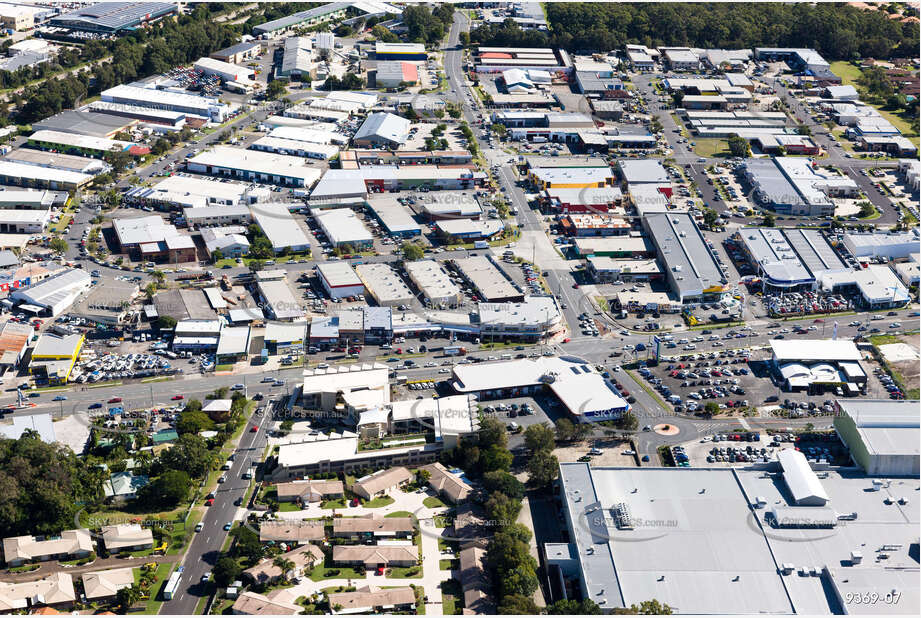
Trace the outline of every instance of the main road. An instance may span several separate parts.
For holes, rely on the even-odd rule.
[[[245,518],[247,504],[235,505],[236,500],[242,500],[252,481],[243,479],[242,474],[261,458],[267,444],[267,419],[272,415],[267,412],[261,415],[253,416],[250,425],[258,430],[254,432],[246,427],[235,450],[231,468],[224,473],[227,482],[218,485],[212,506],[208,507],[202,521],[202,531],[195,533],[181,564],[182,572],[178,588],[172,599],[162,605],[160,613],[170,615],[192,615],[200,601],[210,595],[213,590],[214,582],[202,582],[203,575],[212,571],[228,533],[224,529],[227,523],[237,523]]]

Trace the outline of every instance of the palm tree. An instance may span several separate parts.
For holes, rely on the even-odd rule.
[[[131,584],[133,585],[118,590],[117,595],[117,600],[122,613],[126,613],[140,598],[141,592],[136,584]]]
[[[294,562],[288,559],[283,556],[277,556],[273,561],[273,565],[277,567],[281,570],[282,574],[282,580],[287,581],[288,575],[296,566]]]

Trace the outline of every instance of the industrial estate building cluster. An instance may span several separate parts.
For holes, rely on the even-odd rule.
[[[34,438],[97,457],[105,508],[137,519],[2,538],[0,613],[62,614],[138,605],[244,615],[434,613],[497,614],[507,610],[497,591],[529,582],[498,582],[491,538],[510,522],[491,521],[500,494],[528,479],[530,554],[539,558],[539,602],[576,601],[620,614],[653,599],[682,614],[917,614],[920,604],[917,493],[921,492],[916,329],[921,257],[917,202],[921,173],[916,142],[835,72],[819,52],[804,48],[713,49],[627,44],[622,49],[572,53],[562,48],[457,44],[460,25],[522,29],[523,39],[550,28],[541,4],[484,2],[459,5],[445,47],[411,40],[403,3],[360,0],[327,3],[262,22],[260,4],[218,8],[247,34],[183,67],[94,91],[99,96],[34,123],[0,129],[0,371],[10,404],[0,410],[0,440]],[[52,63],[65,48],[124,37],[166,19],[181,23],[195,7],[163,2],[48,3],[0,1],[0,24],[11,38],[0,72]],[[181,544],[142,513],[167,451],[191,443],[231,457],[195,488]],[[228,547],[247,547],[226,587],[210,571]],[[209,429],[190,431],[183,421],[189,399],[203,399]],[[748,156],[699,156],[694,140],[743,148]],[[126,603],[144,569],[165,575],[135,603]],[[827,146],[796,116],[804,112],[835,128]],[[554,430],[548,454],[532,445],[539,424]],[[542,485],[533,469],[549,459],[554,469]],[[224,425],[245,398],[237,433]],[[481,441],[504,428],[508,435],[486,448]],[[284,104],[268,100],[281,79]]]

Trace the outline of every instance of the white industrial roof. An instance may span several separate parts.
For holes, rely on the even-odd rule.
[[[828,501],[829,497],[817,476],[809,465],[804,454],[800,451],[792,449],[783,449],[778,454],[778,460],[783,470],[784,480],[792,495],[794,503],[812,505],[823,504]]]
[[[104,151],[110,151],[116,148],[121,151],[129,149],[135,143],[126,141],[110,139],[92,136],[74,134],[61,131],[49,130],[39,130],[31,134],[28,139],[32,141],[53,143],[68,146]]]
[[[220,338],[217,349],[217,355],[234,354],[244,354],[248,352],[248,346],[250,338],[250,328],[247,326],[239,327],[223,327],[220,333]]]
[[[350,243],[367,243],[373,241],[373,236],[363,223],[351,209],[343,208],[327,210],[313,216],[314,218],[326,234],[333,245],[340,245]]]
[[[32,179],[47,182],[54,182],[64,184],[81,185],[89,182],[93,179],[93,175],[79,172],[26,164],[0,159],[0,177],[6,177],[20,179]]]
[[[376,299],[379,304],[397,304],[411,301],[415,297],[412,292],[390,265],[383,263],[369,263],[356,266],[356,271],[358,275],[370,294]]]
[[[918,456],[921,451],[919,440],[921,433],[921,418],[918,411],[918,401],[905,400],[899,401],[888,400],[838,399],[837,402],[841,412],[852,419],[862,439],[864,447],[872,454],[885,456],[907,454]]]
[[[318,169],[308,166],[303,158],[218,145],[188,160],[188,164],[195,165],[209,166],[224,169],[239,170],[272,176],[276,175],[301,179],[308,188],[320,178],[321,173]]]
[[[265,299],[269,309],[274,317],[281,320],[290,319],[296,319],[304,316],[304,312],[294,295],[289,286],[285,280],[273,280],[271,281],[261,281],[257,284],[261,294]]]
[[[862,357],[853,341],[844,339],[832,340],[781,340],[775,339],[770,342],[774,357],[780,362],[787,361],[859,361]]]
[[[271,243],[275,251],[290,247],[297,249],[310,247],[310,241],[285,204],[261,203],[252,207],[252,215]]]
[[[635,160],[622,160],[618,161],[618,165],[625,180],[628,184],[637,183],[669,183],[670,181],[667,171],[658,160],[650,159],[639,159]]]
[[[318,274],[332,287],[360,286],[362,283],[352,267],[347,261],[326,261],[317,264]]]

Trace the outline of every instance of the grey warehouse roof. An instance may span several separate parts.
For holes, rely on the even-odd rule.
[[[354,136],[354,140],[378,138],[403,144],[407,139],[410,125],[410,121],[406,119],[396,115],[384,112],[375,112],[368,116]]]
[[[723,285],[726,281],[713,255],[707,246],[700,231],[688,213],[655,213],[645,217],[644,222],[649,235],[656,246],[661,262],[672,272],[671,276],[681,295],[694,295],[713,287]]]

